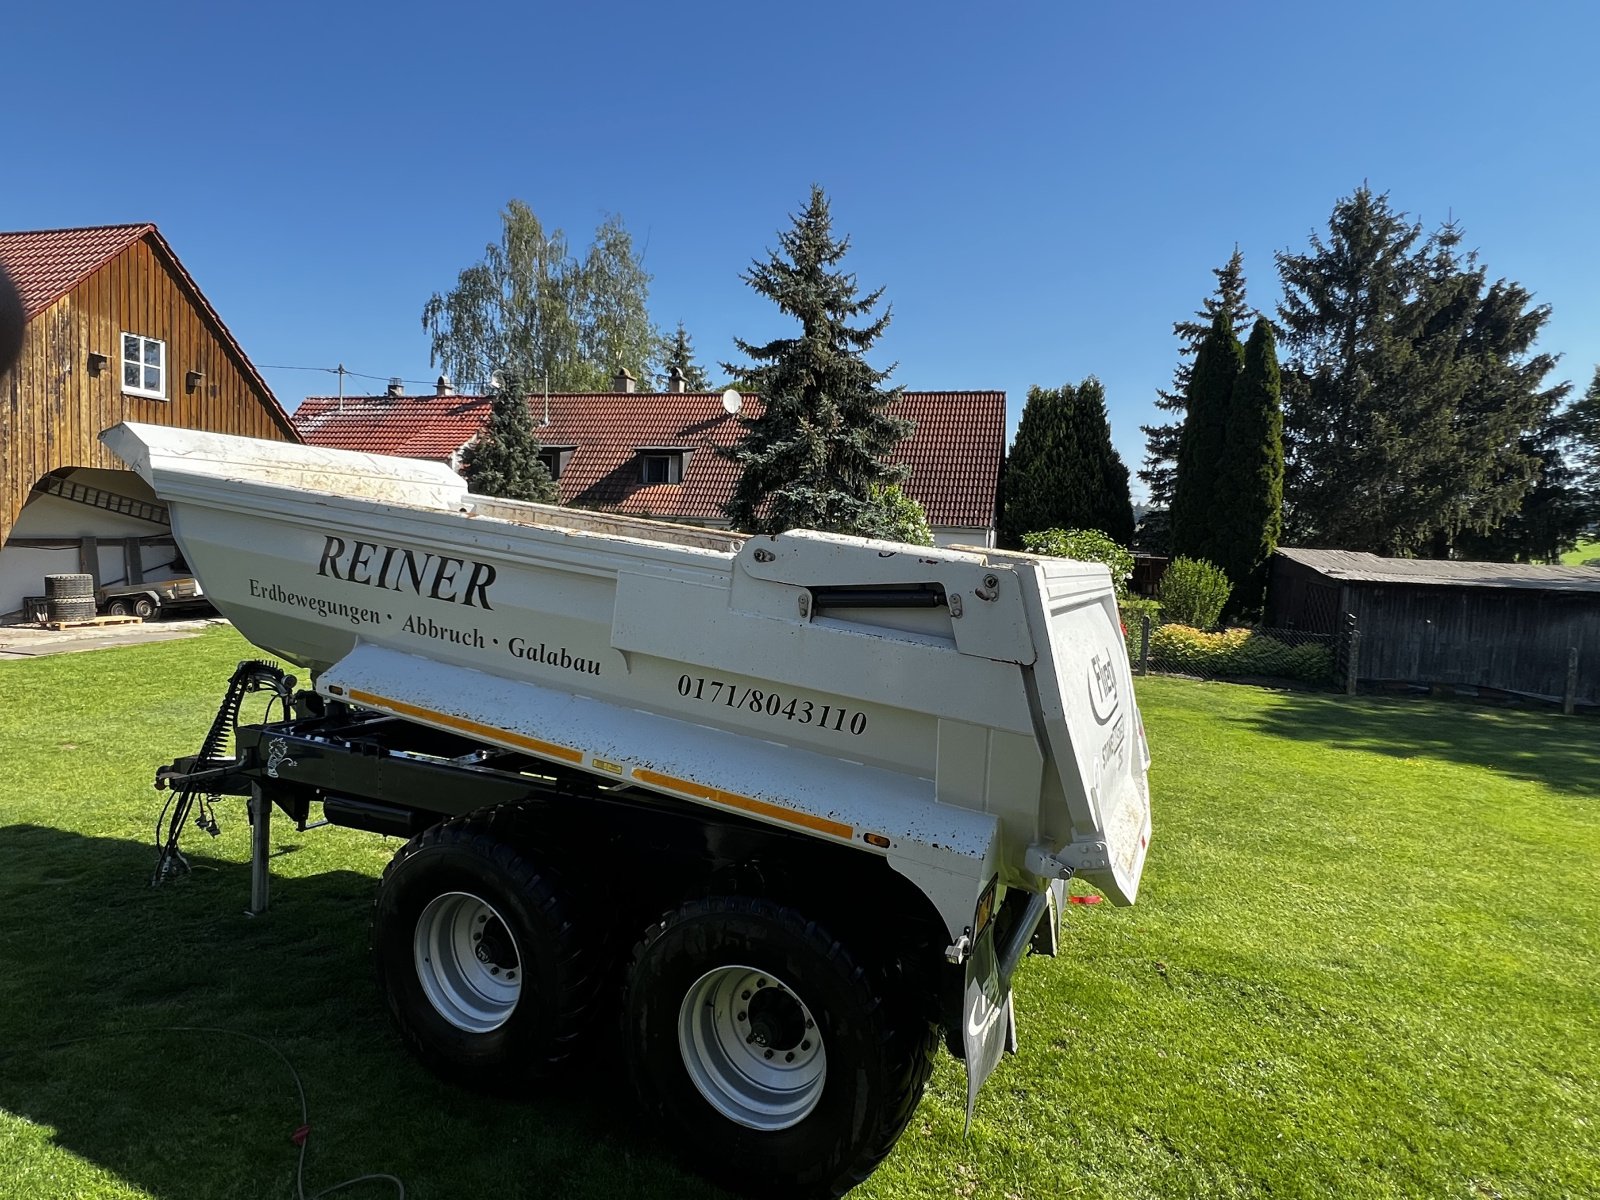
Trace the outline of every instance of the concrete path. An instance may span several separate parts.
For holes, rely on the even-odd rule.
[[[0,625],[0,663],[49,655],[194,637],[211,625],[227,623],[222,617],[193,619],[165,619],[136,624],[92,626],[57,631],[45,629],[33,624]]]

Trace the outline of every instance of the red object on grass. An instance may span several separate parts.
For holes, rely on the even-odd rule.
[[[304,1124],[296,1129],[291,1135],[291,1141],[298,1146],[304,1146],[308,1138],[312,1127],[308,1124]]]
[[[1069,903],[1088,905],[1093,905],[1101,903],[1103,898],[1099,895],[1091,894],[1084,894],[1082,895],[1074,894],[1067,897]]]

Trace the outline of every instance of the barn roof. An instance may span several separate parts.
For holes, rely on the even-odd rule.
[[[34,317],[145,234],[156,230],[152,223],[26,231],[0,232],[0,259],[18,289],[27,320]]]
[[[546,446],[575,448],[558,482],[562,503],[675,519],[719,520],[737,480],[739,468],[715,451],[737,440],[740,420],[724,411],[721,393],[609,393],[551,394],[548,424],[544,424],[544,396],[529,397],[539,439]],[[912,466],[906,492],[922,503],[931,525],[983,529],[993,526],[1005,436],[1005,393],[997,392],[904,392],[889,410],[916,423],[913,431],[895,450],[890,460]],[[311,444],[446,461],[479,431],[490,407],[487,396],[307,397],[293,417],[304,440]],[[641,484],[634,462],[640,449],[692,449],[681,483]],[[742,417],[760,413],[760,397],[745,396]]]
[[[1485,588],[1505,588],[1553,591],[1600,592],[1600,569],[1587,567],[1550,566],[1527,564],[1386,558],[1366,552],[1279,547],[1277,553],[1291,561],[1300,563],[1334,580],[1399,585]]]

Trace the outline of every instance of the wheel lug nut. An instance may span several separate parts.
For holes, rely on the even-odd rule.
[[[475,941],[481,941],[482,937],[483,936],[481,932],[474,932],[471,938]]]
[[[805,1024],[807,1029],[814,1028],[814,1020],[807,1017]]]
[[[498,976],[500,973],[500,968],[497,966],[491,966],[490,970],[491,976]]]
[[[737,1020],[741,1022],[745,1021],[747,1018],[747,1014],[741,1011],[737,1015]]]
[[[744,990],[741,995],[744,1000],[748,1001],[751,997],[751,992],[748,990]]]
[[[763,978],[758,980],[756,985],[758,989],[759,988],[765,987],[767,981]]]
[[[766,1049],[764,1053],[764,1058],[770,1059],[774,1056],[774,1051],[770,1049]]]
[[[517,973],[513,970],[506,971],[506,976],[507,980],[515,979]]]
[[[791,1051],[786,1054],[786,1062],[793,1062],[795,1057],[795,1053]]]
[[[803,1040],[801,1044],[802,1051],[808,1051],[811,1047],[811,1043],[807,1040]]]

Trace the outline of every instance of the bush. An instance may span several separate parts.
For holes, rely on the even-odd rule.
[[[1268,676],[1299,680],[1314,684],[1326,684],[1334,679],[1334,655],[1331,646],[1318,642],[1293,646],[1268,634],[1241,628],[1212,633],[1184,625],[1171,624],[1152,631],[1150,646],[1151,664],[1163,671],[1206,676]]]
[[[1232,590],[1226,575],[1221,569],[1208,561],[1179,557],[1172,560],[1162,577],[1159,590],[1161,610],[1168,621],[1196,628],[1209,628],[1215,626]]]
[[[870,510],[863,523],[862,535],[915,545],[933,545],[934,538],[923,507],[917,500],[905,494],[899,485],[873,485],[870,490]]]
[[[1139,634],[1141,618],[1148,617],[1153,627],[1160,623],[1160,606],[1158,601],[1152,599],[1127,598],[1118,600],[1120,618],[1129,639],[1136,644]]]
[[[1098,530],[1069,530],[1057,528],[1023,534],[1023,547],[1030,553],[1105,564],[1110,570],[1119,604],[1128,597],[1128,584],[1134,566],[1132,553]]]

